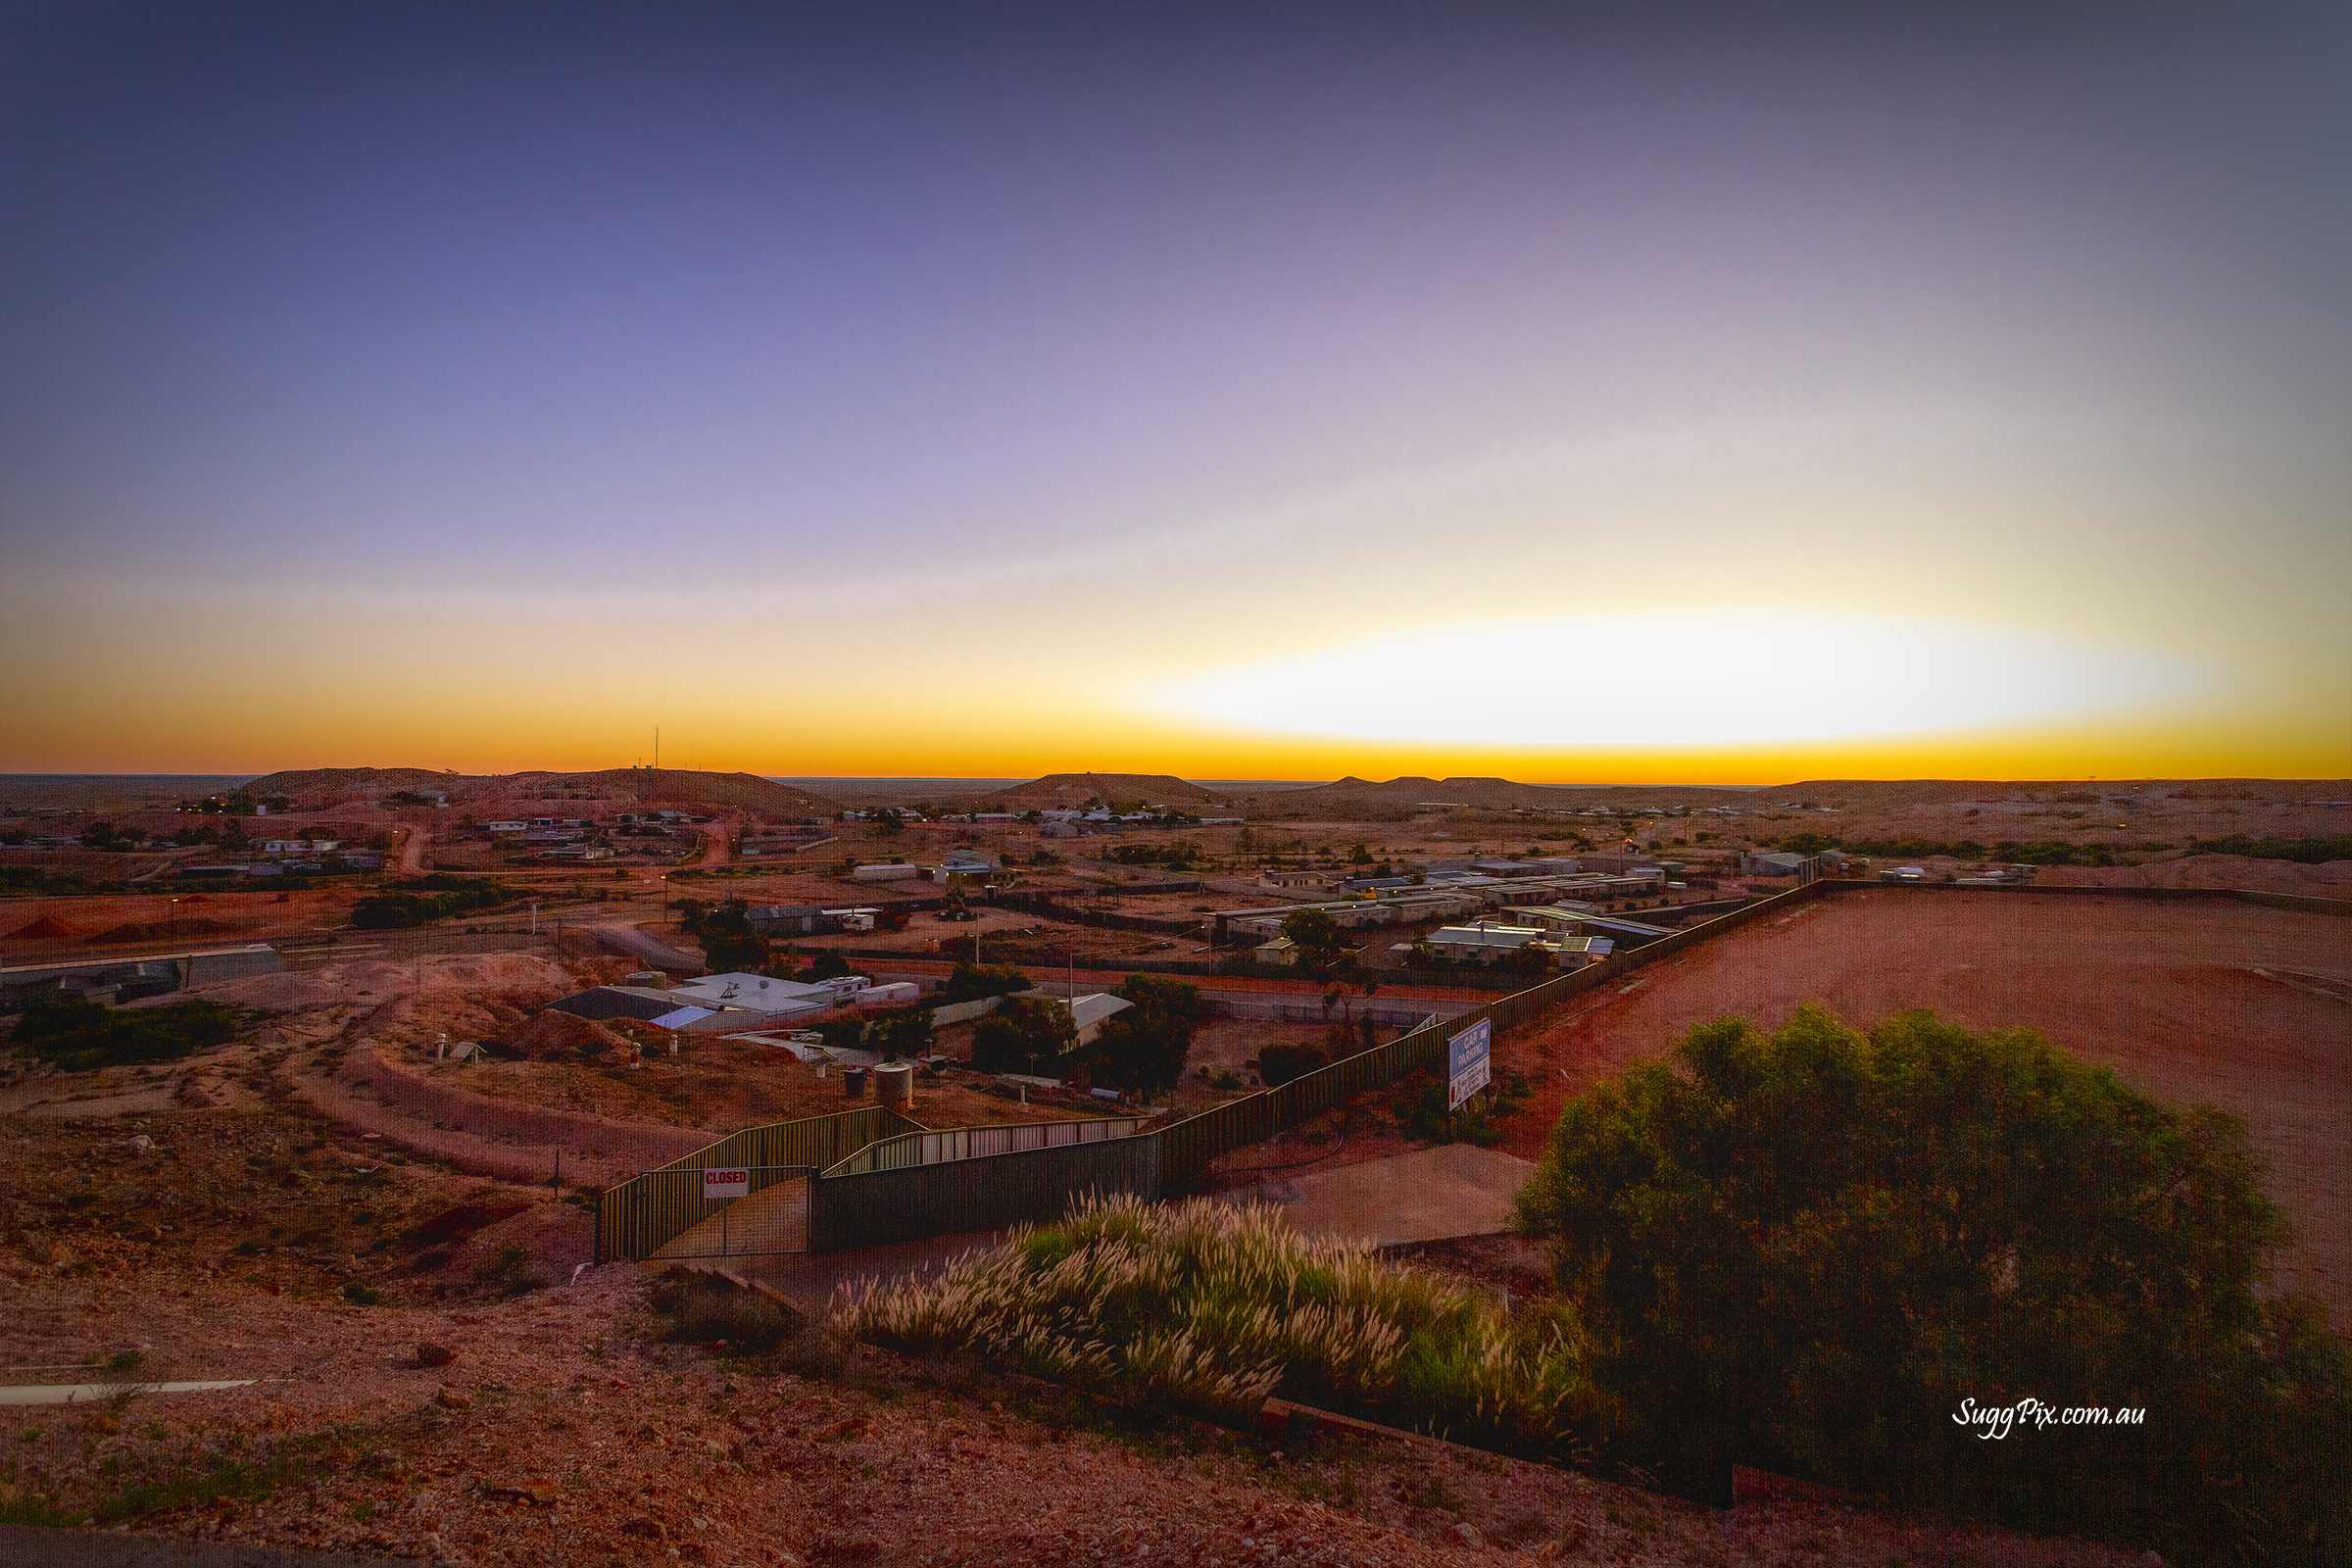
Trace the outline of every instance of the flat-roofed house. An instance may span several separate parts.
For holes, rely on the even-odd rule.
[[[1438,956],[1447,959],[1487,964],[1532,946],[1556,956],[1557,948],[1544,928],[1532,926],[1480,925],[1439,927],[1425,939],[1427,947]]]

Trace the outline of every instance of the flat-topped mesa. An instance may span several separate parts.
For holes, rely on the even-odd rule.
[[[830,816],[840,809],[838,803],[808,791],[750,774],[636,767],[571,772],[532,770],[501,775],[470,775],[416,768],[362,768],[288,769],[250,781],[241,792],[257,799],[282,795],[302,809],[327,809],[346,805],[446,804],[454,809],[502,811],[525,802],[590,800],[621,810],[643,806],[716,812],[742,810],[767,817]]]

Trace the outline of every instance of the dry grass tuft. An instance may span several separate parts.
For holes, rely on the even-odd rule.
[[[1239,1206],[1203,1200],[1163,1206],[1120,1196],[1082,1200],[1060,1225],[1022,1230],[996,1251],[968,1253],[930,1281],[845,1295],[834,1314],[842,1333],[915,1352],[969,1351],[1018,1371],[1131,1397],[1159,1408],[1226,1420],[1247,1419],[1273,1394],[1507,1451],[1570,1459],[1584,1454],[1593,1407],[1581,1336],[1556,1308],[1532,1308],[1515,1319],[1496,1304],[1419,1271],[1379,1259],[1364,1245],[1298,1235],[1269,1204]]]

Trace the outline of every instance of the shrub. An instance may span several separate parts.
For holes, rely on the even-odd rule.
[[[878,1022],[873,1031],[877,1046],[886,1059],[893,1060],[921,1054],[933,1044],[933,1029],[930,1015],[927,1010],[909,1009],[891,1014]]]
[[[438,872],[393,883],[388,891],[367,895],[353,907],[353,926],[363,930],[407,929],[435,919],[479,912],[503,906],[522,896],[521,891],[490,879]]]
[[[1093,1045],[1087,1066],[1090,1080],[1098,1085],[1152,1093],[1171,1089],[1181,1077],[1194,1033],[1207,1012],[1199,988],[1186,982],[1138,973],[1129,975],[1116,994],[1134,1004],[1106,1019]]]
[[[1262,1048],[1258,1059],[1258,1069],[1261,1080],[1269,1088],[1279,1087],[1328,1064],[1332,1057],[1322,1046],[1313,1044],[1292,1045],[1279,1044]]]
[[[1068,1009],[1045,998],[1008,998],[975,1024],[971,1059],[975,1070],[1003,1072],[1030,1072],[1037,1061],[1055,1062],[1076,1041]]]
[[[2169,1557],[2330,1557],[2346,1550],[2352,1390],[2343,1352],[2305,1303],[2258,1300],[2266,1251],[2282,1234],[2237,1122],[2206,1107],[2175,1110],[2075,1062],[2029,1030],[1971,1033],[1922,1012],[1900,1013],[1862,1038],[1814,1005],[1768,1039],[1737,1018],[1692,1029],[1669,1064],[1639,1067],[1572,1103],[1519,1202],[1522,1228],[1553,1240],[1556,1277],[1603,1350],[1593,1373],[1624,1403],[1619,1442],[1684,1491],[1720,1494],[1735,1461],[1996,1517],[2011,1525],[2157,1543]],[[1956,1413],[2030,1396],[2056,1406],[2146,1409],[2147,1423],[1979,1440]]]
[[[831,1019],[816,1026],[815,1030],[827,1051],[853,1051],[864,1049],[869,1026],[866,1020],[856,1017]]]
[[[952,1004],[1016,994],[1030,989],[1030,982],[1025,970],[1013,965],[984,966],[958,961],[954,967],[944,992],[945,1001]]]
[[[710,1346],[736,1359],[755,1361],[767,1370],[820,1377],[838,1376],[847,1365],[847,1346],[822,1322],[757,1290],[739,1290],[726,1280],[697,1271],[674,1269],[658,1282],[650,1300],[662,1319],[662,1337],[674,1342]]]
[[[1489,1101],[1475,1096],[1449,1111],[1446,1102],[1448,1088],[1441,1082],[1427,1085],[1400,1120],[1408,1131],[1420,1141],[1442,1145],[1467,1143],[1480,1148],[1493,1148],[1502,1140],[1501,1130],[1492,1125],[1492,1118],[1508,1112],[1508,1104],[1490,1105]]]
[[[247,1010],[196,1000],[151,1007],[111,1009],[81,998],[42,1001],[25,1009],[13,1038],[18,1050],[70,1071],[178,1059],[233,1039],[250,1014]]]
[[[2192,851],[2201,854],[2224,854],[2259,858],[2281,859],[2314,864],[2352,858],[2352,835],[2298,838],[2250,838],[2243,835],[2232,835],[2225,838],[2191,841]],[[2153,849],[2157,846],[2143,845],[2142,849]]]
[[[510,1298],[552,1287],[557,1282],[553,1275],[530,1258],[525,1250],[517,1246],[503,1247],[498,1257],[477,1267],[473,1275],[473,1285],[500,1298]]]

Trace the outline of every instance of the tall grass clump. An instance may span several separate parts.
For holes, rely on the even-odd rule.
[[[1123,1195],[1082,1199],[1059,1225],[1021,1229],[998,1250],[965,1254],[930,1280],[849,1293],[836,1306],[843,1333],[916,1353],[970,1352],[1005,1367],[1177,1411],[1223,1419],[1248,1418],[1271,1395],[1484,1446],[1544,1457],[1582,1457],[1592,1409],[1582,1338],[1564,1313],[1532,1310],[1515,1319],[1488,1298],[1374,1256],[1367,1245],[1298,1235],[1271,1204],[1232,1205],[1202,1199],[1162,1207]]]

